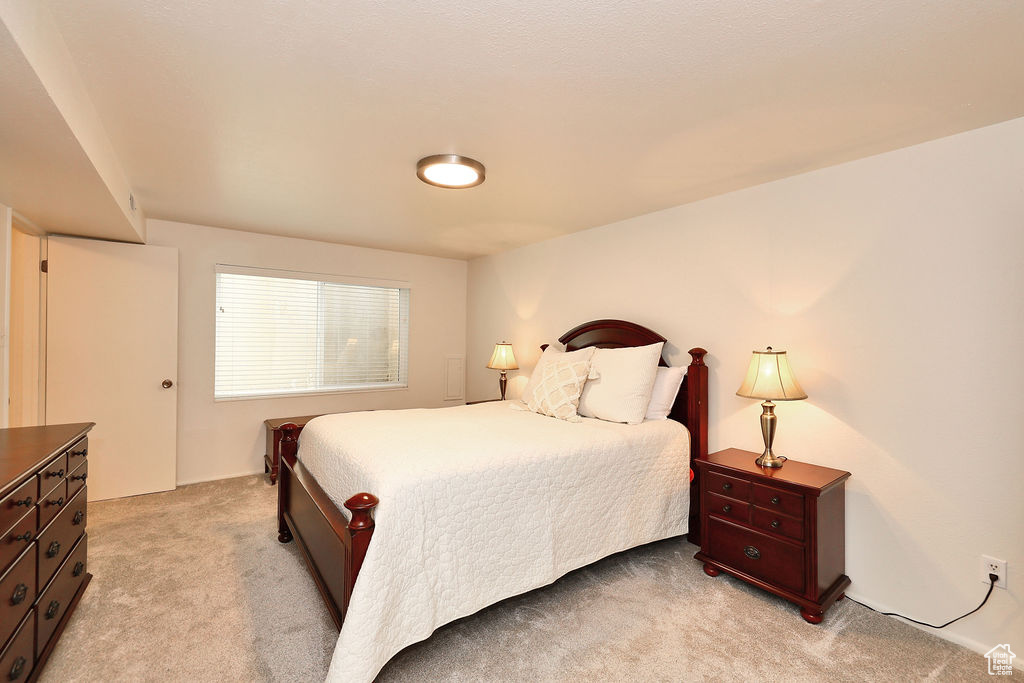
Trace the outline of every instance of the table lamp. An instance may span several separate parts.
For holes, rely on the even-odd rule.
[[[761,467],[775,468],[782,467],[785,457],[775,455],[771,450],[776,430],[777,418],[774,413],[775,401],[803,400],[808,397],[797,381],[790,367],[785,351],[775,351],[769,346],[766,351],[754,351],[746,376],[741,386],[736,392],[739,396],[765,400],[762,404],[763,411],[760,418],[761,429],[765,448],[761,456],[754,461]]]
[[[501,370],[499,381],[501,400],[505,400],[507,383],[507,370],[514,370],[518,368],[511,344],[504,342],[496,344],[492,355],[487,365],[488,368]]]

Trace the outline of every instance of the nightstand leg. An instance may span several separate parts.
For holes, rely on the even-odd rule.
[[[805,608],[801,608],[800,613],[804,620],[812,624],[820,624],[823,620],[823,613],[820,611],[812,611]]]
[[[715,577],[720,574],[720,570],[712,565],[704,562],[703,570],[708,576]]]
[[[841,601],[845,599],[845,593],[841,593],[843,594],[840,594],[836,601]]]

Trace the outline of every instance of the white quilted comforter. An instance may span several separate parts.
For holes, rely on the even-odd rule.
[[[370,682],[391,657],[408,645],[426,638],[438,627],[501,600],[551,583],[566,573],[621,550],[688,532],[689,435],[683,426],[669,419],[630,426],[589,419],[575,424],[514,409],[509,401],[447,408],[334,414],[312,420],[302,431],[298,456],[339,508],[354,493],[366,491],[379,496],[375,531],[353,592],[327,681]]]

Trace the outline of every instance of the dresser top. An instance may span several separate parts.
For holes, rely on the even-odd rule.
[[[48,459],[74,443],[87,433],[96,423],[81,423],[0,429],[0,496],[27,476],[32,474]]]
[[[755,464],[755,460],[759,457],[758,453],[732,448],[711,454],[699,461],[717,465],[746,474],[750,474],[803,487],[821,490],[827,489],[851,476],[849,472],[788,459],[781,468],[763,468]]]

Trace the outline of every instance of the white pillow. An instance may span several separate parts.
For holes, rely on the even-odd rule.
[[[581,422],[577,410],[583,388],[590,371],[590,359],[584,360],[560,360],[546,363],[543,368],[541,379],[527,400],[527,405],[531,411],[571,422]],[[563,358],[573,354],[562,354]]]
[[[685,375],[686,368],[680,367],[658,367],[649,405],[646,412],[645,420],[662,420],[667,418],[675,401]]]
[[[539,384],[543,375],[543,371],[545,364],[554,360],[583,360],[590,361],[595,353],[595,348],[590,347],[567,353],[549,346],[543,352],[522,392],[520,397],[523,402],[527,403],[537,385]]]
[[[664,342],[660,342],[649,346],[608,349],[597,349],[592,360],[591,380],[586,383],[579,403],[579,414],[588,417],[595,417],[606,421],[636,424],[643,422],[650,401]]]

